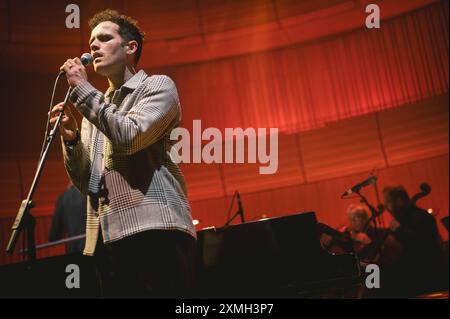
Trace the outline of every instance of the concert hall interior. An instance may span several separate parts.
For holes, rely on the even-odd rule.
[[[66,19],[71,13],[64,1],[24,1],[0,0],[0,36],[1,110],[4,115],[0,129],[0,269],[24,262],[25,254],[18,254],[25,237],[21,235],[14,254],[7,254],[6,249],[20,204],[27,196],[35,174],[43,141],[53,84],[63,62],[90,51],[88,19],[108,7],[135,18],[146,34],[141,58],[137,67],[147,73],[168,75],[176,84],[182,110],[180,126],[189,132],[190,161],[179,164],[186,181],[188,198],[202,255],[223,238],[231,238],[227,246],[255,251],[253,263],[249,259],[243,273],[271,277],[271,269],[289,274],[301,271],[300,282],[316,264],[300,267],[313,249],[301,240],[314,240],[324,253],[356,256],[358,277],[367,276],[364,258],[341,245],[334,251],[329,243],[346,232],[352,242],[368,243],[348,231],[354,209],[360,208],[367,217],[373,216],[373,210],[360,201],[359,192],[376,211],[385,210],[376,219],[378,229],[390,236],[399,226],[384,205],[384,188],[402,185],[417,206],[426,210],[436,224],[448,279],[449,151],[448,131],[449,95],[449,2],[445,0],[318,0],[193,0],[171,1],[78,0],[79,26],[68,28]],[[50,150],[33,197],[35,205],[30,211],[36,220],[35,231],[38,262],[54,256],[68,255],[68,246],[61,244],[45,248],[38,246],[48,242],[58,198],[67,188],[69,179],[64,166],[61,141],[58,134]],[[249,130],[267,129],[267,143],[269,128],[277,128],[276,137],[265,149],[267,156],[271,151],[277,168],[267,175],[260,170],[268,166],[245,139],[242,163],[235,159],[239,143],[230,143],[235,151],[234,161],[225,162],[226,138],[217,139],[220,160],[212,163],[205,161],[205,148],[209,141],[194,132],[195,120],[201,120],[201,131],[210,128],[224,137],[227,128]],[[283,264],[272,265],[265,252],[273,245],[286,244],[279,250],[298,257],[298,268]],[[229,262],[218,271],[225,296],[255,293],[254,289],[235,291],[226,283],[228,271],[236,271],[236,262]],[[340,295],[321,287],[324,297],[377,298],[376,293],[349,289]],[[86,66],[89,82],[103,93],[109,84],[90,67]],[[369,27],[367,5],[376,3],[379,10],[379,27]],[[68,84],[64,78],[58,85],[54,104],[64,99]],[[393,289],[381,297],[415,297],[401,289]],[[283,291],[282,296],[316,297],[318,293]],[[260,230],[267,226],[279,241],[274,244]],[[386,244],[385,238],[368,240],[379,244],[375,249],[378,256]],[[433,290],[448,295],[448,283]],[[212,257],[203,255],[203,262],[218,262]],[[241,254],[230,252],[227,258],[243,258]],[[204,265],[202,269],[211,277],[215,274]],[[274,287],[278,284],[274,278],[268,286]],[[257,288],[263,283],[247,282]],[[325,264],[316,268],[328,272]],[[250,162],[253,150],[257,161]],[[426,272],[438,265],[427,265]],[[83,116],[76,114],[79,124]]]

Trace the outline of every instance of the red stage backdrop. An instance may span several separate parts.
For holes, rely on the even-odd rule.
[[[149,73],[164,73],[172,77],[177,84],[183,109],[183,126],[192,131],[192,120],[201,119],[202,127],[233,128],[279,128],[278,172],[272,175],[259,175],[258,164],[183,164],[194,217],[200,220],[199,228],[225,224],[229,204],[234,190],[240,190],[246,215],[249,220],[315,210],[320,221],[339,228],[345,222],[347,206],[357,199],[341,200],[339,195],[350,186],[365,179],[371,171],[379,177],[379,192],[386,185],[403,184],[411,194],[418,192],[420,183],[427,182],[432,186],[432,193],[419,202],[422,207],[433,208],[444,240],[449,236],[438,221],[448,214],[448,101],[449,74],[448,57],[448,1],[410,1],[410,11],[394,15],[392,1],[381,1],[392,17],[382,20],[380,29],[367,29],[360,24],[329,23],[327,31],[314,31],[297,29],[297,34],[288,28],[290,20],[310,28],[328,12],[332,22],[339,15],[356,9],[347,1],[325,1],[330,7],[291,17],[284,10],[285,18],[280,21],[294,40],[282,44],[272,37],[260,38],[241,47],[203,55],[201,50],[186,50],[189,60],[157,41],[147,52],[155,52],[159,46],[168,53],[155,56],[154,63],[149,53],[144,53],[142,67]],[[16,33],[0,33],[0,43],[7,44],[0,53],[2,79],[9,79],[0,86],[4,115],[0,131],[1,146],[0,159],[0,264],[18,261],[18,256],[5,256],[4,251],[14,216],[31,183],[38,157],[52,81],[59,61],[43,60],[43,66],[28,69],[22,65],[17,69],[4,63],[13,48],[22,47],[20,40],[32,43],[41,37],[50,41],[52,34],[43,34],[20,38],[22,28]],[[35,198],[37,206],[33,211],[37,218],[37,243],[46,242],[56,197],[66,188],[67,176],[62,165],[60,145],[55,143]],[[210,46],[220,46],[227,37],[237,39],[241,28],[273,23],[262,19],[226,27],[215,33],[211,20],[205,22],[210,31],[203,40]],[[133,15],[131,7],[120,1],[92,1],[90,12],[116,4],[128,14]],[[26,3],[17,4],[8,1],[7,11],[15,18]],[[63,253],[63,246],[40,251],[39,257]],[[363,190],[372,204],[377,202],[375,189],[371,187]],[[84,53],[89,31],[83,28],[78,36],[86,38],[78,48]],[[90,71],[92,82],[100,89],[105,89],[105,83]],[[201,1],[204,10],[212,14],[215,1],[209,7]],[[35,47],[38,55],[45,51],[45,44]],[[284,9],[297,2],[281,1]],[[141,12],[142,26],[151,27]],[[26,56],[24,45],[17,56]],[[258,30],[269,36],[270,29]],[[33,49],[29,49],[29,60],[33,57]],[[65,49],[55,49],[55,56]],[[242,37],[249,35],[242,30]]]

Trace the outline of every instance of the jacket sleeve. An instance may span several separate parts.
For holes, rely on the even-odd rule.
[[[181,112],[177,91],[174,83],[169,77],[160,75],[148,78],[135,90],[143,90],[128,112],[120,112],[117,105],[113,103],[106,103],[104,94],[93,87],[90,83],[86,81],[75,87],[71,95],[71,100],[84,117],[95,126],[109,139],[113,146],[115,154],[130,155],[148,147],[157,141],[174,127],[178,123]]]
[[[80,142],[75,146],[67,146],[63,141],[61,136],[64,161],[65,168],[70,178],[77,189],[82,193],[87,194],[91,166],[90,153],[90,141],[91,137],[89,128],[90,124],[84,118],[81,125]]]

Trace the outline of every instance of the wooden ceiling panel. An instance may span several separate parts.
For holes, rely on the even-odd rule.
[[[279,18],[282,18],[300,15],[303,15],[322,10],[335,6],[338,6],[344,3],[353,3],[353,7],[354,6],[355,1],[345,0],[319,0],[321,1],[313,0],[304,0],[300,1],[296,0],[278,0],[273,3],[275,3]]]
[[[386,164],[383,157],[381,144],[377,129],[376,117],[373,113],[369,115],[358,117],[333,123],[323,128],[306,132],[301,137],[301,146],[304,162],[306,175],[308,182],[329,179],[361,172],[368,172],[375,168],[383,168]]]
[[[410,162],[412,157],[417,160],[447,154],[449,149],[449,122],[448,95],[444,95],[436,98],[412,105],[390,110],[380,113],[380,127],[388,159],[389,165],[397,165]]]
[[[199,25],[197,5],[195,0],[167,1],[152,1],[124,2],[124,12],[139,21],[139,25],[146,33],[146,37],[148,41],[171,41],[180,40],[188,37],[197,36],[201,33]]]
[[[209,0],[200,1],[200,14],[203,27],[206,34],[226,31],[273,22],[276,18],[272,1],[268,0],[231,1],[216,0],[212,1]]]
[[[150,1],[136,0],[132,1],[116,0],[78,0],[81,16],[81,29],[67,29],[65,25],[67,2],[44,0],[37,1],[25,0],[13,1],[9,0],[0,2],[0,45],[7,50],[0,50],[1,58],[8,58],[8,62],[29,72],[28,66],[22,67],[20,63],[42,53],[52,60],[59,54],[69,56],[77,49],[85,51],[89,34],[87,21],[94,13],[107,8],[115,9],[138,20],[141,27],[147,34],[146,50],[144,52],[141,67],[157,67],[190,63],[264,51],[303,42],[362,27],[364,14],[363,7],[366,1],[324,0],[319,1],[269,0],[186,0]],[[386,19],[430,4],[438,0],[415,0],[398,2],[383,0],[378,3]],[[46,71],[47,65],[34,63],[31,67],[36,72]],[[1,65],[0,70],[8,69],[6,65]]]

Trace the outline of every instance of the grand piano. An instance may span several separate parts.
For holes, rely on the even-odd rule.
[[[318,225],[314,211],[281,217],[271,218],[218,228],[205,229],[198,232],[198,267],[196,296],[203,298],[269,297],[273,298],[282,297],[319,297],[331,289],[350,289],[360,284],[361,276],[358,259],[352,254],[337,255],[329,253],[320,246]],[[92,258],[79,255],[65,255],[38,260],[31,264],[23,263],[8,265],[0,267],[0,297],[60,297],[65,298],[78,297],[100,297],[100,291]],[[65,269],[68,264],[80,265],[81,289],[67,289],[65,285]]]
[[[281,217],[267,219],[216,229],[206,229],[198,233],[199,274],[198,278],[199,290],[207,297],[300,297],[317,296],[331,289],[342,288],[350,288],[358,285],[362,279],[358,260],[354,254],[345,254],[337,255],[329,253],[321,247],[319,239],[319,228],[314,211]]]

